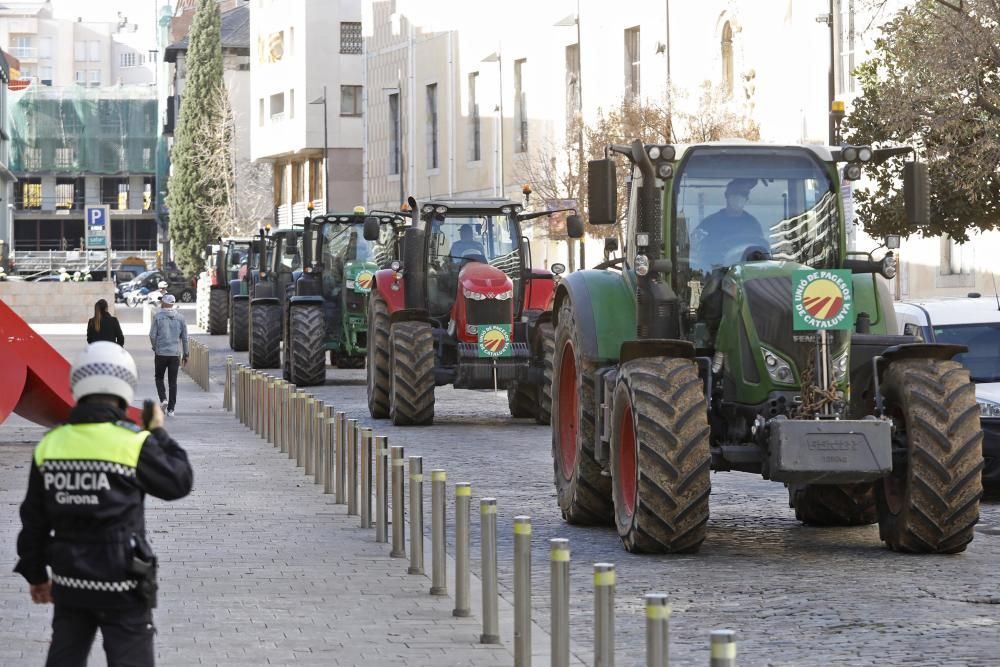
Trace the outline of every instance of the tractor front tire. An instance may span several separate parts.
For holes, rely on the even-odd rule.
[[[435,396],[433,332],[430,324],[424,322],[408,321],[393,324],[390,333],[390,372],[389,415],[394,425],[429,425],[433,422]]]
[[[892,473],[875,485],[880,535],[891,550],[915,553],[958,553],[964,551],[974,536],[974,527],[979,518],[979,504],[983,491],[981,477],[983,465],[980,411],[968,370],[957,361],[930,359],[903,359],[889,364],[882,387],[886,408],[895,425],[894,446],[906,448],[906,464],[895,466]]]
[[[251,327],[249,357],[251,368],[277,368],[281,366],[280,347],[282,332],[282,313],[280,304],[255,305],[251,309]]]
[[[382,295],[373,289],[369,302],[368,325],[369,337],[367,351],[366,376],[368,408],[372,417],[383,419],[389,417],[390,369],[389,341],[390,325],[388,308]]]
[[[541,354],[543,362],[543,381],[537,387],[535,418],[537,424],[546,425],[551,424],[553,371],[555,351],[555,337],[553,325],[549,321],[539,325],[539,333],[541,348]]]
[[[291,382],[298,386],[315,386],[324,384],[326,376],[326,356],[324,344],[326,336],[324,316],[322,306],[303,305],[291,308],[289,328],[290,366]]]
[[[513,382],[507,390],[508,405],[511,416],[517,418],[528,418],[535,417],[536,387],[532,385],[517,382]]]
[[[213,289],[209,291],[208,306],[208,331],[210,335],[220,335],[227,333],[227,315],[228,295],[226,291],[221,289]]]
[[[239,300],[231,300],[230,308],[229,339],[231,349],[235,351],[247,351],[249,347],[249,301],[245,299]]]
[[[591,524],[606,525],[612,522],[613,515],[610,478],[602,474],[601,466],[596,462],[594,448],[595,414],[594,364],[583,360],[582,333],[577,326],[572,303],[567,299],[560,308],[558,325],[555,331],[554,381],[552,385],[552,449],[555,483],[558,501],[564,519],[571,524]]]
[[[796,519],[806,525],[821,527],[834,526],[859,526],[877,523],[877,514],[874,488],[871,483],[863,484],[830,484],[789,485],[789,504],[795,511]]]
[[[612,486],[616,527],[627,551],[637,553],[696,553],[705,539],[709,512],[711,454],[704,385],[693,360],[674,358],[646,358],[628,362],[622,366],[614,398],[611,452]]]

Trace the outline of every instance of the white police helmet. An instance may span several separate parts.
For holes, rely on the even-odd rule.
[[[83,397],[95,394],[106,394],[120,397],[127,405],[132,402],[138,379],[137,367],[131,355],[120,346],[115,343],[107,341],[99,341],[89,345],[76,359],[70,371],[70,381],[73,398],[78,401]]]

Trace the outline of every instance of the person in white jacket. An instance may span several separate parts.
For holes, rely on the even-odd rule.
[[[165,294],[161,300],[161,308],[153,318],[149,334],[151,344],[155,357],[155,382],[161,406],[168,416],[174,416],[177,396],[177,376],[180,365],[186,365],[189,353],[187,329],[185,321],[179,312],[174,308],[176,300],[172,294]],[[169,400],[164,384],[164,374],[166,374],[169,388]]]

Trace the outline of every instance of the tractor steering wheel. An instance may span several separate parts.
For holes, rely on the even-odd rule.
[[[624,260],[624,257],[617,257],[612,259],[607,260],[598,264],[593,267],[593,270],[601,270],[618,267],[619,271]]]

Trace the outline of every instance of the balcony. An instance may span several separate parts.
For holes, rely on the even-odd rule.
[[[53,213],[57,215],[82,214],[86,206],[104,204],[109,206],[112,213],[127,212],[135,213],[136,211],[128,208],[128,196],[124,193],[116,197],[102,197],[99,201],[89,200],[85,201],[82,196],[70,198],[63,196],[44,197],[27,195],[15,193],[13,203],[15,212],[24,212]],[[141,213],[150,214],[154,212],[151,196],[144,194]]]
[[[37,53],[38,49],[35,47],[21,47],[13,46],[8,49],[9,53],[20,60],[37,60]]]

